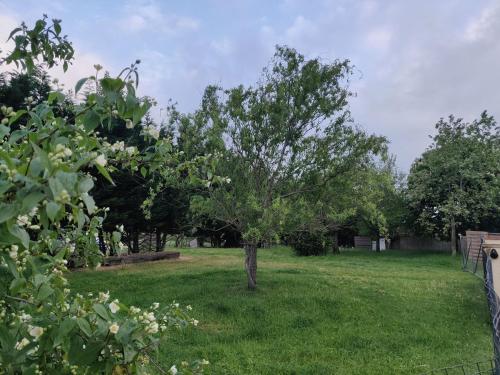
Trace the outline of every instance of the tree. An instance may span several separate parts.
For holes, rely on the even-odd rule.
[[[440,235],[447,233],[451,241],[451,249],[453,256],[456,252],[457,231],[476,226],[498,215],[500,200],[500,136],[499,129],[493,117],[483,112],[478,120],[468,123],[451,115],[447,120],[441,119],[436,125],[437,133],[433,138],[433,144],[412,165],[408,179],[408,199],[419,229],[425,232]]]
[[[351,157],[358,152],[358,144],[352,144],[353,137],[365,138],[355,127],[349,126],[348,98],[352,95],[347,86],[352,68],[347,60],[324,64],[318,59],[307,60],[294,49],[278,46],[269,67],[264,69],[261,80],[254,86],[245,88],[241,86],[226,90],[210,86],[206,91],[202,108],[213,128],[218,130],[225,144],[216,174],[229,177],[229,184],[211,186],[210,197],[206,202],[206,211],[216,218],[232,226],[242,233],[245,252],[245,265],[249,289],[256,289],[257,248],[264,243],[276,240],[283,231],[283,226],[290,202],[304,194],[315,190],[341,174],[349,170]]]

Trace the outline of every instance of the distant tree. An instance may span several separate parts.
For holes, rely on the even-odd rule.
[[[0,105],[13,108],[14,110],[25,109],[27,105],[35,105],[47,99],[49,94],[52,89],[49,74],[40,68],[35,68],[32,73],[29,74],[25,72],[12,72],[0,74]]]
[[[451,115],[447,120],[442,119],[436,124],[437,134],[433,139],[434,143],[412,165],[408,179],[408,198],[419,228],[423,231],[437,235],[449,234],[452,254],[456,253],[457,230],[461,230],[476,226],[491,219],[499,214],[500,200],[500,133],[495,119],[484,111],[478,120],[468,123]]]
[[[356,189],[358,194],[358,210],[357,225],[360,232],[369,235],[376,240],[376,250],[380,252],[380,244],[379,240],[381,237],[390,238],[397,237],[404,228],[407,218],[407,210],[406,203],[404,199],[403,177],[397,170],[395,166],[395,160],[391,157],[379,163],[372,165],[360,173],[361,185]]]
[[[226,90],[209,87],[206,92],[204,102],[206,106],[204,110],[216,130],[222,129],[221,139],[225,142],[217,173],[221,176],[228,176],[231,182],[227,184],[212,186],[210,190],[210,199],[206,200],[206,209],[214,217],[237,229],[242,234],[246,256],[245,261],[249,289],[256,289],[257,249],[261,244],[277,239],[282,232],[290,202],[320,187],[349,170],[351,155],[357,152],[358,146],[352,137],[360,132],[347,124],[350,118],[347,106],[351,93],[347,87],[352,68],[347,60],[326,64],[317,59],[307,60],[295,50],[287,47],[277,47],[274,57],[269,67],[264,70],[261,80],[254,86],[246,88],[242,86]]]

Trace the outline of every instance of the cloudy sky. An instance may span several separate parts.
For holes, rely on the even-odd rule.
[[[217,83],[228,88],[241,83],[250,84],[256,81],[262,68],[269,60],[276,44],[288,44],[309,57],[320,57],[325,61],[348,58],[357,68],[351,87],[357,94],[350,104],[355,121],[366,130],[387,136],[400,168],[406,172],[412,162],[430,143],[429,137],[438,119],[451,113],[470,121],[487,108],[493,115],[500,115],[500,0],[222,0],[190,1],[130,0],[124,1],[0,0],[0,49],[6,49],[4,42],[10,30],[23,20],[29,23],[44,13],[63,20],[63,31],[67,33],[77,49],[77,59],[64,81],[73,86],[77,79],[92,73],[92,64],[100,63],[113,74],[136,59],[141,59],[141,93],[156,97],[161,105],[166,105],[169,98],[177,102],[181,110],[190,111],[197,107],[206,84]],[[157,107],[155,117],[161,116]]]

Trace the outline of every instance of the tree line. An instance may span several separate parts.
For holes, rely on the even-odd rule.
[[[216,182],[194,183],[192,174],[178,175],[166,182],[158,173],[148,174],[145,170],[117,169],[112,172],[113,185],[108,184],[103,176],[97,176],[93,195],[99,207],[110,207],[100,231],[101,245],[117,227],[123,228],[123,239],[127,252],[138,252],[140,233],[154,233],[155,251],[163,250],[168,236],[196,237],[210,242],[212,246],[244,247],[249,288],[256,287],[257,249],[271,243],[288,243],[303,255],[325,254],[328,250],[335,253],[357,233],[375,238],[395,238],[402,234],[428,235],[450,240],[455,253],[457,234],[469,229],[499,230],[500,180],[499,128],[494,118],[485,112],[470,123],[453,116],[438,121],[432,144],[413,164],[407,177],[397,170],[394,157],[388,153],[388,140],[384,136],[368,133],[355,123],[349,110],[349,101],[354,93],[348,88],[353,68],[348,60],[323,61],[319,59],[307,59],[293,48],[277,46],[273,57],[255,85],[226,88],[211,85],[206,88],[198,109],[190,113],[180,113],[172,103],[167,109],[167,120],[158,125],[148,113],[134,128],[118,117],[112,121],[124,126],[106,126],[100,132],[107,142],[146,151],[152,145],[141,136],[144,130],[152,132],[160,139],[171,139],[176,157],[167,168],[209,155],[213,159],[209,174],[222,177]],[[40,67],[30,73],[5,73],[0,76],[0,104],[14,109],[25,108],[28,98],[33,105],[44,101],[57,84]],[[83,85],[83,94],[86,98],[94,90],[102,90],[97,79]],[[61,113],[72,114],[77,103],[67,99],[59,107]],[[111,254],[124,250],[108,245],[100,250]],[[96,78],[103,67],[96,66]]]

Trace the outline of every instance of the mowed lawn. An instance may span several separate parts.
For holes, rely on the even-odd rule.
[[[70,275],[70,282],[76,292],[110,290],[113,297],[129,304],[147,308],[152,302],[169,303],[173,300],[193,306],[193,316],[200,321],[199,327],[172,334],[162,347],[159,360],[167,366],[178,361],[207,358],[211,363],[208,373],[216,374],[421,374],[433,368],[492,358],[491,332],[487,305],[481,279],[460,270],[459,259],[445,254],[388,251],[380,254],[366,251],[345,251],[341,255],[318,257],[296,257],[289,248],[259,249],[258,260],[258,291],[251,292],[246,289],[246,277],[243,267],[243,251],[239,249],[181,249],[181,260],[155,262],[104,270],[76,272]]]

